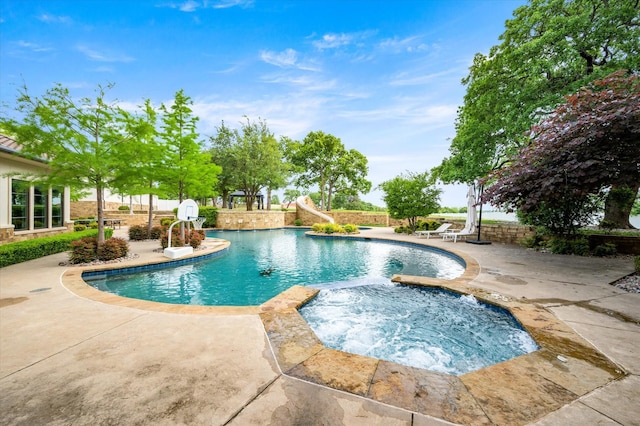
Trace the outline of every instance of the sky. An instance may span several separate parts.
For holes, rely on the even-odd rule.
[[[32,95],[40,95],[58,83],[68,88],[74,97],[94,96],[98,85],[116,84],[107,97],[118,101],[124,109],[135,109],[149,98],[154,105],[169,104],[180,89],[193,100],[193,114],[199,117],[198,130],[204,142],[215,133],[223,120],[228,127],[239,127],[243,117],[265,120],[273,134],[301,140],[311,131],[323,131],[339,138],[347,149],[354,149],[367,156],[372,191],[361,199],[384,207],[378,184],[407,172],[423,173],[440,164],[449,153],[450,140],[455,136],[456,111],[463,103],[465,88],[462,83],[476,53],[487,54],[492,46],[499,44],[506,22],[526,0],[111,0],[0,0],[0,100],[3,114],[11,114],[19,88],[26,85]],[[441,206],[466,206],[466,188],[460,185],[442,185]]]

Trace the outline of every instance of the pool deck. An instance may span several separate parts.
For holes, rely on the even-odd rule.
[[[634,271],[632,259],[610,259],[552,255],[509,245],[477,245],[394,234],[392,228],[376,228],[361,232],[364,237],[402,240],[447,249],[467,258],[472,270],[458,286],[522,310],[530,321],[525,327],[552,335],[540,351],[456,378],[324,349],[296,316],[295,305],[311,293],[299,288],[260,307],[238,308],[186,307],[133,300],[101,293],[83,284],[78,267],[59,266],[68,256],[64,253],[0,269],[0,425],[72,424],[77,425],[121,424],[188,425],[358,425],[519,424],[551,425],[598,424],[640,425],[640,294],[630,294],[608,284]],[[164,261],[156,242],[134,242],[130,249],[140,257],[118,266]],[[207,241],[208,251],[222,248]],[[410,277],[398,277],[399,281],[413,281]],[[127,235],[124,227],[116,235]]]

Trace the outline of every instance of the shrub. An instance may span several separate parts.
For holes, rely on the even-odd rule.
[[[171,218],[162,218],[160,221],[160,225],[162,226],[169,227],[175,220]]]
[[[86,237],[71,243],[71,251],[69,260],[71,264],[86,263],[91,262],[97,258],[97,250],[98,242],[97,237]]]
[[[613,255],[617,253],[617,248],[615,244],[611,243],[607,243],[596,246],[594,249],[592,253],[596,256],[608,256]]]
[[[204,237],[203,235],[204,231],[194,230],[192,230],[189,236],[189,240],[188,243],[191,247],[195,249],[199,247],[203,241]],[[173,244],[173,239],[172,242]]]
[[[83,238],[92,236],[97,237],[97,231],[93,230],[83,230],[85,231],[65,233],[53,236],[39,238],[0,245],[0,267],[8,266],[30,260],[35,259],[54,254],[68,251],[72,242]],[[113,230],[108,228],[105,231],[105,238],[111,237]]]
[[[301,219],[295,219],[294,221],[294,225],[297,226],[302,226],[303,222]]]
[[[550,239],[547,245],[551,252],[555,254],[574,254],[584,256],[589,253],[589,247],[588,240],[584,238],[578,238],[573,240],[565,238],[557,237]]]
[[[634,260],[634,264],[636,272],[640,272],[640,255],[636,256],[635,256]]]
[[[167,229],[162,226],[153,226],[151,230],[148,237],[150,238],[148,239],[158,239],[161,237],[163,230]]]
[[[96,255],[99,260],[105,261],[117,259],[121,257],[126,256],[128,252],[128,246],[125,240],[116,237],[105,240],[105,242],[97,247]]]
[[[325,225],[318,223],[314,223],[316,224],[313,224],[312,228],[311,228],[313,232],[319,233],[323,232],[324,226]]]
[[[147,227],[142,225],[132,225],[129,229],[128,233],[130,241],[138,241],[145,240],[149,238],[149,235]]]
[[[343,226],[345,233],[354,233],[358,232],[358,226],[354,224],[347,224]]]
[[[125,205],[122,205],[118,207],[118,210],[121,211],[129,211],[130,209],[130,207]]]
[[[90,222],[88,226],[91,229],[98,229],[98,223],[95,221],[91,222]]]
[[[397,233],[403,233],[410,234],[412,233],[410,228],[406,226],[402,225],[395,228],[394,227],[394,232]]]
[[[74,231],[78,232],[79,231],[83,231],[87,229],[87,228],[88,227],[83,224],[75,224],[74,227]]]
[[[180,237],[179,227],[175,227],[172,229],[171,246],[174,247],[182,247],[185,245],[185,241]],[[160,239],[161,247],[164,249],[168,247],[168,228],[163,229]]]
[[[217,222],[218,208],[211,206],[200,206],[199,209],[199,217],[205,217],[206,219],[202,226],[205,228],[214,228]]]

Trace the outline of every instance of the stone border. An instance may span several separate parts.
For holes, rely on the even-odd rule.
[[[97,290],[82,280],[82,272],[121,269],[114,264],[69,269],[60,277],[63,285],[78,296],[103,303],[129,308],[171,313],[229,315],[260,315],[278,365],[283,374],[401,408],[455,423],[466,424],[500,424],[517,425],[530,423],[598,388],[627,375],[622,369],[599,352],[587,341],[541,306],[483,290],[469,285],[480,274],[480,266],[473,258],[452,250],[446,250],[464,260],[466,268],[462,276],[452,280],[401,275],[393,276],[392,281],[402,284],[435,287],[463,294],[471,294],[479,300],[507,309],[530,334],[541,348],[537,351],[460,376],[448,375],[336,350],[325,347],[299,313],[297,309],[316,296],[319,290],[310,287],[294,286],[258,307],[203,306],[177,305],[126,298]],[[197,252],[187,258],[202,257],[229,247],[229,241],[215,247]],[[127,267],[164,263],[171,259],[128,263]],[[397,241],[393,238],[376,238],[366,240]],[[431,247],[423,243],[409,243]]]

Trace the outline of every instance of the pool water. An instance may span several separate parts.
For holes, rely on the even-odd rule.
[[[338,288],[330,286],[321,290],[318,296],[300,309],[301,314],[325,346],[343,351],[386,360],[406,365],[454,375],[460,375],[537,350],[536,343],[507,310],[479,302],[472,296],[462,296],[445,290],[383,283],[373,285]]]
[[[387,282],[395,274],[424,276],[451,279],[461,275],[465,270],[461,260],[446,253],[412,245],[362,240],[331,238],[312,238],[304,235],[304,230],[283,230],[249,232],[243,231],[207,232],[207,237],[222,238],[232,242],[228,252],[215,258],[183,265],[129,274],[113,274],[106,277],[84,277],[89,284],[101,290],[132,298],[178,304],[226,306],[254,306],[263,303],[294,285],[313,286],[320,284],[337,283],[343,286],[350,283],[377,282]]]

